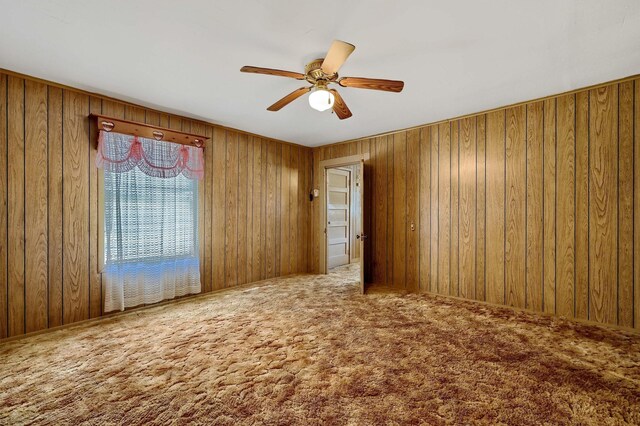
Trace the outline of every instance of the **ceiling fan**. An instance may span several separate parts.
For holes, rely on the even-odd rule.
[[[319,111],[324,111],[332,108],[340,120],[353,116],[351,112],[338,92],[334,89],[329,89],[327,85],[335,83],[343,87],[347,87],[395,92],[401,92],[404,86],[402,81],[353,77],[339,78],[338,71],[355,48],[352,44],[338,40],[334,40],[325,58],[316,59],[306,65],[304,74],[295,72],[250,66],[243,66],[240,71],[244,72],[287,77],[309,82],[311,86],[297,89],[276,102],[266,109],[270,111],[277,111],[303,95],[311,91],[309,98],[309,103],[311,107]]]

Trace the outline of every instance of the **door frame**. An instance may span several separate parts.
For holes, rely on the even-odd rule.
[[[364,153],[332,159],[320,161],[319,166],[320,172],[319,192],[319,197],[321,204],[321,213],[316,224],[318,232],[321,237],[319,267],[320,274],[328,274],[327,263],[327,237],[325,224],[327,220],[326,216],[327,212],[326,175],[326,170],[328,169],[354,165],[360,164],[362,162],[367,163],[370,158],[370,153]],[[364,261],[364,252],[360,254],[361,258],[361,268],[365,268]],[[362,225],[364,228],[364,204],[361,208],[363,216]]]

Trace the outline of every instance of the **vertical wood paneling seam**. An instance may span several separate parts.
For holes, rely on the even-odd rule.
[[[434,275],[433,268],[433,245],[432,241],[433,237],[433,211],[432,213],[433,205],[433,195],[434,188],[433,169],[434,169],[432,152],[433,148],[433,141],[431,127],[425,127],[425,133],[428,133],[428,138],[429,142],[428,146],[429,152],[429,225],[429,237],[427,243],[429,247],[429,259],[427,277],[428,280],[427,285],[427,291],[433,292]]]
[[[9,160],[9,104],[8,100],[9,96],[9,79],[8,76],[5,80],[5,117],[5,144],[6,156],[5,181],[8,190],[9,180],[9,166],[8,168]],[[9,251],[8,249],[9,245],[9,232],[6,232],[6,245],[7,261],[5,265],[6,283],[5,282],[6,288],[6,331],[7,333],[5,337],[9,337],[10,335],[9,313],[10,309],[9,290]],[[7,189],[7,196],[6,200],[7,204],[6,213],[6,221],[7,231],[8,231],[9,217],[9,194]]]
[[[262,230],[265,229],[264,233],[265,237],[260,241],[261,249],[263,254],[260,269],[260,279],[266,278],[266,260],[267,256],[266,245],[266,210],[267,176],[268,154],[268,147],[265,146],[265,141],[260,137],[261,163],[260,167],[261,169],[261,191],[260,196],[261,200],[260,205],[260,236],[262,236]],[[263,145],[266,148],[263,153]],[[263,154],[265,158],[261,158]],[[262,182],[264,182],[264,189],[262,183]],[[313,172],[312,174],[312,180],[313,178]]]
[[[503,117],[503,146],[504,148],[503,153],[504,157],[503,194],[504,198],[503,203],[503,270],[503,304],[506,305],[507,290],[506,287],[507,280],[506,267],[506,256],[507,226],[507,154],[506,152],[507,148],[506,133],[507,135],[506,110],[504,110]]]
[[[250,200],[249,199],[249,188],[251,183],[248,178],[249,174],[250,164],[252,167],[253,155],[253,150],[251,150],[251,163],[249,160],[249,145],[251,144],[252,138],[248,135],[244,135],[245,143],[244,143],[246,147],[244,151],[246,156],[243,167],[245,175],[244,182],[245,186],[243,190],[244,194],[244,207],[242,215],[244,216],[244,223],[241,225],[244,226],[244,266],[244,283],[251,283],[251,274],[249,270],[249,258],[252,258],[251,246],[249,243],[249,238],[252,234],[252,223],[250,227],[251,216],[249,213]],[[252,178],[253,180],[253,169],[251,169]],[[253,198],[253,194],[251,194],[251,199]],[[240,185],[240,178],[239,180],[239,187]]]
[[[407,226],[408,218],[409,214],[408,203],[408,176],[409,172],[408,163],[408,140],[409,132],[405,132],[404,153],[405,160],[404,171],[405,174],[404,191],[405,192],[404,197],[405,205],[403,222],[404,222],[405,245],[404,268],[404,282],[403,286],[406,290],[408,283],[407,277],[408,271],[408,265],[409,267],[408,259],[409,255],[408,250],[409,233],[410,231]]]
[[[487,172],[486,160],[487,156],[487,149],[486,147],[487,143],[486,139],[487,129],[487,115],[485,114],[483,115],[484,125],[484,146],[483,150],[484,154],[484,167],[483,165],[484,173],[484,235],[484,249],[483,253],[484,257],[484,263],[483,267],[484,271],[484,299],[486,302],[487,296],[487,266],[486,257],[487,249],[486,251],[487,228],[487,196],[486,194],[487,180],[486,176]]]
[[[375,166],[380,160],[380,138],[376,138],[374,143],[375,155],[376,160],[373,167],[374,171],[374,175],[381,172]],[[374,198],[371,204],[374,210],[378,210],[378,205]],[[385,262],[385,278],[384,280],[386,285],[386,266],[387,258],[382,261]],[[376,215],[376,221],[382,221],[383,218]],[[385,240],[384,244],[381,244],[381,247],[386,247],[386,239],[387,237],[385,233]],[[374,222],[374,227],[376,230],[378,226],[378,222]],[[376,256],[374,251],[374,259],[373,263],[375,268],[376,260],[375,262]],[[386,184],[384,190],[384,192],[386,198],[387,191]],[[382,193],[380,195],[380,199],[384,199]],[[379,272],[373,275],[380,276]],[[379,234],[376,238],[382,238]],[[383,266],[378,265],[379,269]],[[376,183],[374,180],[374,186]],[[376,280],[374,277],[374,281]],[[386,182],[386,175],[385,180]]]
[[[247,250],[246,263],[245,267],[247,271],[246,276],[246,282],[248,283],[253,282],[253,266],[255,261],[254,257],[253,246],[253,198],[254,200],[253,191],[256,189],[254,184],[255,178],[254,162],[255,152],[255,139],[251,136],[247,135],[247,174],[251,169],[251,183],[247,178],[247,188],[246,190],[248,198],[249,188],[251,188],[250,213],[249,210],[249,199],[247,198],[246,213],[247,215],[247,225],[250,221],[251,227],[247,226],[247,231],[245,232],[245,236],[247,243]],[[249,144],[251,144],[251,160],[249,164]],[[251,268],[249,268],[249,258],[251,258]]]
[[[47,308],[46,317],[46,328],[48,329],[50,325],[50,271],[49,263],[50,259],[50,243],[49,239],[50,231],[50,209],[49,186],[49,182],[51,178],[50,174],[49,155],[50,151],[49,142],[49,91],[49,85],[46,89],[47,95],[46,94],[47,102],[47,110],[46,108],[47,118],[46,124],[47,130],[46,134],[47,146],[47,186],[47,256],[47,268],[46,272],[47,276],[47,291],[46,304]]]
[[[542,250],[542,289],[541,312],[545,312],[545,272],[547,266],[545,262],[547,244],[544,243],[545,236],[546,210],[545,182],[546,158],[546,138],[547,133],[546,128],[546,108],[547,102],[543,102],[542,105],[542,169],[541,173],[542,179],[542,192],[541,196],[542,200],[542,239],[543,237]]]
[[[452,122],[449,122],[449,167],[449,193],[450,197],[449,200],[449,239],[448,253],[449,271],[448,294],[451,295],[452,283],[452,254],[451,256],[452,242],[453,227],[452,216],[452,204],[453,200],[452,195],[452,172],[451,168],[452,160],[452,137],[451,139],[452,131]]]
[[[281,241],[281,210],[278,209],[281,207],[282,169],[282,150],[278,153],[280,147],[276,145],[275,150],[276,154],[275,173],[275,180],[274,195],[275,209],[274,220],[275,224],[274,233],[275,234],[274,241],[274,253],[275,257],[274,262],[274,277],[279,277],[281,273],[280,265],[282,248]],[[280,168],[278,168],[277,160],[280,160]],[[281,185],[277,185],[279,181]]]
[[[428,133],[428,138],[429,142],[428,146],[429,152],[429,225],[429,237],[427,243],[429,247],[429,259],[427,276],[428,282],[427,289],[429,292],[433,292],[434,275],[433,266],[433,245],[432,241],[433,237],[433,206],[434,178],[433,169],[434,169],[432,152],[434,144],[432,134],[431,127],[425,127],[425,133]]]
[[[253,276],[253,271],[255,262],[253,246],[254,208],[254,198],[253,191],[255,191],[255,169],[254,165],[255,153],[255,138],[251,137],[247,137],[247,143],[251,142],[252,144],[251,167],[250,165],[252,171],[251,176],[252,180],[251,183],[247,182],[247,194],[248,192],[249,184],[252,188],[251,205],[251,228],[246,235],[247,239],[251,241],[251,269],[250,271],[247,264],[247,282],[251,282],[254,281]],[[248,253],[250,248],[247,248]]]
[[[417,162],[418,166],[418,173],[416,177],[417,181],[417,200],[418,212],[416,220],[417,220],[418,237],[416,238],[417,246],[417,256],[416,256],[418,265],[417,269],[418,271],[416,279],[417,279],[417,286],[418,292],[421,288],[421,277],[422,273],[421,268],[422,264],[421,259],[422,252],[421,251],[421,219],[422,206],[421,202],[422,198],[420,195],[421,191],[422,175],[422,142],[423,128],[420,128],[418,135],[418,158]]]
[[[429,202],[429,239],[427,240],[427,244],[429,247],[429,260],[428,267],[426,272],[427,276],[426,277],[427,287],[430,292],[431,290],[431,225],[431,190],[432,186],[431,181],[431,133],[429,133],[429,142],[428,146],[429,150],[429,186],[428,190]],[[427,126],[420,131],[420,142],[421,144],[424,136],[426,139]],[[420,168],[422,171],[422,157],[420,157]],[[420,205],[420,209],[422,212],[422,205]],[[422,156],[422,147],[420,150]],[[422,224],[421,227],[422,230]]]
[[[278,257],[276,251],[276,242],[278,237],[277,232],[277,212],[278,214],[277,205],[278,201],[277,192],[277,181],[278,183],[277,175],[278,167],[277,169],[278,148],[276,145],[273,150],[274,154],[273,163],[272,167],[274,178],[274,188],[272,188],[273,194],[273,219],[272,217],[273,225],[273,259],[271,259],[272,267],[273,277],[277,277],[276,268],[276,264]],[[268,180],[267,187],[270,183]],[[268,210],[267,212],[267,218],[268,216]]]
[[[64,220],[65,207],[64,198],[64,188],[65,184],[64,173],[65,168],[64,155],[64,149],[65,145],[64,141],[65,127],[64,113],[65,109],[65,101],[64,90],[60,91],[61,103],[60,119],[61,123],[60,145],[61,151],[61,179],[60,177],[61,186],[60,195],[62,200],[61,205],[62,209],[61,214],[61,219],[60,224],[62,228],[60,235],[61,239],[60,247],[61,249],[61,275],[60,273],[61,281],[60,285],[61,297],[60,301],[61,307],[61,323],[64,324],[65,313],[64,306],[64,300],[65,296],[64,287],[64,277],[65,270],[64,251],[65,243]]]
[[[411,237],[411,232],[408,225],[410,213],[408,198],[409,191],[408,187],[412,184],[408,158],[410,153],[410,147],[411,133],[405,130],[401,139],[403,142],[400,147],[404,158],[404,162],[399,171],[401,181],[404,183],[401,187],[401,195],[404,201],[402,220],[402,234],[404,241],[404,251],[401,257],[403,265],[402,268],[403,272],[402,276],[403,288],[407,289],[409,285],[409,280],[412,276],[410,269],[409,254],[409,240]]]
[[[440,175],[440,130],[438,125],[438,155],[436,160],[437,162],[437,189],[438,187],[437,196],[438,203],[437,222],[437,226],[438,232],[436,244],[435,248],[436,253],[436,292],[439,293],[439,269],[440,247],[439,243],[440,239],[440,211],[441,205],[439,197],[440,181],[439,179]]]
[[[475,132],[474,130],[475,138],[475,147],[474,151],[475,159],[474,158],[475,176],[474,186],[475,188],[474,219],[473,223],[475,228],[474,237],[474,260],[473,295],[474,293],[473,299],[477,301],[477,267],[478,249],[477,251],[478,243],[478,232],[477,221],[478,181],[478,166],[477,143],[477,116],[474,120]]]
[[[90,319],[92,316],[91,307],[91,294],[92,290],[91,285],[91,242],[92,238],[91,215],[91,182],[92,184],[91,175],[91,126],[89,123],[87,134],[87,141],[89,148],[87,151],[87,164],[89,165],[87,168],[88,190],[87,199],[87,222],[89,233],[87,252],[87,285],[88,289],[87,294],[87,315]],[[91,95],[88,100],[88,112],[91,113]],[[146,110],[145,112],[145,124],[146,122]]]
[[[225,157],[224,166],[225,164],[224,183],[223,187],[224,189],[224,210],[225,214],[224,219],[225,228],[226,228],[227,224],[227,186],[227,182],[226,178],[227,172],[227,163],[228,159],[227,150],[227,143],[228,131],[224,131],[225,138],[224,143],[225,147],[224,151],[225,153]],[[223,280],[222,287],[225,288],[227,287],[227,276],[226,271],[227,261],[226,257],[227,249],[227,232],[224,228],[224,246],[223,254],[224,258],[223,265]]]
[[[588,216],[587,229],[588,236],[587,253],[587,264],[588,268],[587,275],[587,319],[590,320],[590,297],[591,293],[590,288],[590,273],[591,269],[590,254],[591,245],[590,232],[591,228],[590,215],[591,195],[590,188],[591,173],[590,138],[591,133],[590,129],[591,125],[590,108],[591,104],[590,97],[591,91],[587,90],[587,127],[588,125],[587,134],[587,158],[588,156],[587,167],[588,171],[587,176],[587,212]]]
[[[637,166],[636,157],[636,118],[635,114],[636,108],[636,80],[633,80],[632,85],[632,133],[633,149],[632,153],[633,157],[632,180],[632,199],[635,200],[636,196],[635,178]],[[633,243],[632,246],[632,320],[632,327],[636,327],[639,325],[634,322],[636,317],[635,312],[636,303],[635,302],[637,296],[635,293],[636,281],[636,261],[635,263],[636,254],[635,249],[637,244]],[[632,201],[632,223],[634,224],[632,227],[632,241],[635,241],[636,233],[636,222],[635,218],[636,214],[635,209],[636,203]]]
[[[273,277],[276,278],[278,277],[277,268],[279,258],[277,252],[280,248],[276,241],[279,241],[278,228],[277,223],[279,219],[278,214],[278,205],[279,201],[278,194],[278,168],[277,163],[279,155],[278,154],[278,146],[275,146],[274,151],[274,161],[273,165],[274,175],[273,202],[274,209],[273,226],[274,224],[273,233],[273,258],[272,263],[273,273]]]
[[[268,197],[268,168],[269,148],[266,141],[261,139],[261,151],[264,146],[265,156],[264,167],[263,171],[264,181],[265,182],[263,194],[261,194],[263,198],[262,204],[264,207],[263,211],[264,211],[261,230],[261,235],[263,226],[265,230],[264,234],[265,236],[263,243],[263,254],[264,252],[263,261],[261,267],[263,270],[262,277],[266,279],[268,271],[267,264],[268,261],[267,256],[268,255],[266,242],[268,238],[267,235],[268,230],[267,225],[267,213],[268,205],[267,207]]]
[[[457,120],[457,152],[456,167],[455,171],[456,175],[456,193],[457,197],[456,202],[456,220],[455,224],[456,228],[456,243],[455,252],[456,274],[457,281],[456,286],[457,289],[456,296],[460,297],[460,276],[461,272],[460,259],[460,235],[461,231],[460,226],[460,205],[461,203],[460,186],[461,177],[460,179],[460,126],[461,120]]]
[[[557,196],[558,188],[557,190],[558,164],[557,154],[558,140],[557,135],[558,119],[557,96],[554,100],[554,157],[555,155],[554,164],[554,228],[555,226],[554,235],[554,310],[554,314],[557,314],[557,301],[558,287],[557,264],[558,253],[557,242],[558,229],[557,220],[557,213],[558,207]]]
[[[23,140],[23,153],[22,157],[23,165],[23,183],[22,187],[23,191],[23,225],[22,229],[23,237],[23,261],[22,266],[23,270],[22,274],[23,278],[23,307],[24,311],[23,316],[23,335],[27,330],[27,317],[26,313],[27,301],[27,289],[26,270],[27,260],[26,256],[27,238],[26,232],[27,228],[27,222],[26,218],[27,208],[26,195],[26,154],[27,148],[26,125],[26,107],[27,103],[26,92],[27,80],[25,79],[22,84],[23,92],[22,130]]]
[[[258,238],[259,245],[262,252],[262,258],[260,264],[260,280],[267,275],[266,265],[267,249],[266,250],[267,241],[266,224],[265,215],[262,214],[264,205],[265,213],[267,209],[267,204],[264,202],[265,198],[266,189],[262,186],[264,181],[266,187],[267,171],[266,167],[267,161],[268,149],[263,152],[262,147],[264,144],[263,138],[259,138],[260,144],[260,209],[260,238],[262,235],[262,230],[265,229],[265,238],[262,239]],[[315,238],[315,233],[310,234]]]
[[[528,266],[529,262],[528,253],[528,204],[528,195],[527,193],[529,189],[528,184],[528,165],[529,161],[528,150],[528,108],[529,104],[525,104],[525,130],[524,134],[525,150],[525,214],[525,227],[524,262],[525,270],[524,293],[524,303],[525,309],[528,305],[527,303],[528,299]]]
[[[433,219],[432,202],[431,192],[433,191],[433,173],[432,171],[433,165],[431,162],[431,146],[433,145],[433,141],[431,138],[431,127],[425,127],[424,133],[428,128],[429,134],[429,241],[426,242],[429,246],[429,270],[427,276],[429,280],[428,285],[429,291],[432,291],[433,281],[431,278],[433,275],[431,272],[431,267],[432,265],[431,260],[433,257],[433,247],[431,244],[431,239],[433,236],[433,229],[431,228],[431,224]]]
[[[392,187],[392,194],[390,200],[395,200],[396,187],[395,176],[395,136],[391,136],[391,160],[392,171],[391,175]],[[395,287],[394,277],[393,272],[395,270],[395,266],[393,261],[395,252],[394,248],[394,244],[390,244],[391,252],[391,280],[394,287]],[[394,202],[392,209],[388,209],[391,213],[394,221],[396,217],[395,204]],[[394,235],[394,231],[393,220],[391,223],[391,233],[392,237],[391,242],[397,237]],[[389,137],[386,142],[389,144]],[[389,174],[386,175],[389,176]]]
[[[394,164],[394,136],[387,136],[386,140],[387,148],[387,195],[389,192],[388,186],[389,178],[389,163]],[[391,258],[391,272],[388,267],[386,273],[387,275],[386,280],[389,281],[389,277],[391,277],[391,285],[395,286],[393,279],[393,244],[387,244],[387,259]],[[389,234],[391,234],[391,241],[393,241],[393,225],[389,228],[389,214],[393,217],[394,209],[393,203],[392,206],[387,208],[387,241],[389,241]],[[391,188],[392,193],[388,200],[394,200],[395,193],[394,176],[395,169],[392,169],[394,173],[391,173]],[[391,137],[391,143],[388,142]],[[388,254],[390,250],[392,254]],[[385,261],[389,264],[388,260]],[[388,232],[390,228],[391,232]]]
[[[458,199],[456,203],[457,207],[457,229],[456,233],[457,237],[456,250],[456,263],[458,271],[456,272],[457,278],[457,296],[460,297],[460,260],[459,258],[460,248],[460,185],[460,122],[461,120],[457,120],[458,129],[457,136],[458,139],[457,144],[457,194]]]
[[[573,280],[574,280],[573,286],[574,294],[573,300],[574,304],[573,309],[574,317],[578,317],[577,304],[577,281],[576,277],[577,273],[577,257],[576,253],[577,249],[577,223],[578,219],[577,214],[578,197],[577,196],[578,188],[577,161],[578,139],[578,128],[577,124],[578,110],[578,101],[577,94],[574,93],[574,147],[573,151],[574,155],[574,215],[573,219],[574,221],[574,239],[573,244],[574,254],[573,258],[574,264]]]
[[[282,158],[282,147],[278,145],[275,149],[276,151],[276,161],[275,166],[276,182],[274,190],[275,210],[274,218],[275,224],[275,230],[278,232],[274,239],[274,247],[278,250],[274,250],[275,254],[274,265],[274,277],[281,276],[280,262],[282,253],[282,241],[281,237],[282,233],[281,218],[282,214],[281,205],[282,169],[283,169]],[[277,164],[278,158],[280,161],[280,179],[278,179],[278,168]],[[278,186],[278,182],[280,182],[280,189]]]
[[[524,287],[524,304],[523,306],[526,310],[527,304],[528,281],[527,274],[527,266],[528,240],[527,242],[528,216],[527,212],[528,206],[528,198],[527,194],[528,188],[528,148],[528,104],[525,104],[524,109],[525,124],[522,136],[524,143],[525,150],[524,159],[525,168],[524,173],[525,180],[524,187],[524,194],[525,208],[523,212],[524,218],[524,229],[525,240],[523,248],[524,269],[523,273],[525,278]]]
[[[87,191],[87,228],[89,232],[87,242],[87,274],[86,281],[88,290],[87,293],[87,317],[91,319],[91,291],[92,293],[91,284],[91,243],[92,236],[91,221],[91,148],[91,125],[87,124],[87,131],[88,136],[87,141],[88,145],[87,156],[87,176],[86,176],[88,184]],[[91,97],[89,97],[87,104],[88,111],[86,111],[87,117],[91,111]],[[145,124],[146,122],[146,110],[144,111],[145,117]]]
[[[475,215],[475,225],[476,229],[475,244],[475,266],[476,274],[474,290],[475,294],[475,299],[479,300],[477,281],[479,277],[478,274],[478,250],[479,244],[483,244],[483,248],[486,243],[486,228],[483,224],[483,237],[480,241],[478,237],[479,233],[478,218],[478,182],[479,178],[478,171],[480,158],[478,154],[478,122],[482,115],[476,117],[475,124],[475,132],[476,136],[475,143],[475,160],[474,164],[475,168],[475,186],[476,190]],[[487,296],[485,291],[486,279],[484,278],[486,271],[485,250],[483,250],[483,295]],[[485,207],[486,205],[486,191],[482,199],[485,199]],[[486,170],[486,162],[482,169]],[[485,151],[486,149],[486,143],[485,145]]]
[[[236,172],[238,175],[236,183],[236,189],[235,220],[236,227],[235,246],[235,260],[236,266],[235,281],[234,285],[236,285],[240,282],[239,273],[239,257],[240,259],[239,251],[240,249],[239,232],[240,225],[239,220],[240,216],[239,212],[241,203],[239,198],[240,194],[240,172],[241,174],[240,166],[240,162],[241,148],[242,142],[239,133],[236,137],[237,143],[236,168]],[[246,198],[246,192],[245,195]]]
[[[617,188],[616,190],[617,194],[616,205],[616,221],[618,222],[616,228],[616,293],[616,324],[619,324],[620,320],[620,282],[619,284],[620,276],[620,225],[619,221],[620,215],[620,120],[621,122],[620,113],[620,84],[616,84],[617,98],[616,112],[617,122],[617,154],[616,165],[617,169],[616,184]]]
[[[6,159],[7,163],[5,169],[5,182],[8,188],[8,180],[9,176],[8,169],[9,169],[8,165],[9,157],[8,159],[9,136],[8,127],[9,129],[8,120],[9,113],[8,112],[9,105],[8,100],[8,83],[9,79],[8,76],[5,80],[5,100],[4,98],[5,106],[5,145]],[[9,284],[8,257],[9,235],[9,231],[6,234],[6,243],[7,261],[5,271],[6,279],[5,283],[6,287],[6,313],[5,311],[6,329],[7,333],[5,337],[9,337],[9,312],[10,308],[9,301]],[[8,196],[8,190],[7,195],[6,221],[6,225],[8,228],[9,219]]]

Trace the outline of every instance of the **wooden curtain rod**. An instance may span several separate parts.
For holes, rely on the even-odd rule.
[[[205,143],[209,138],[204,136],[182,132],[157,126],[152,126],[147,124],[110,117],[98,114],[90,114],[90,119],[96,119],[98,130],[103,130],[108,132],[113,131],[118,133],[158,140],[199,147],[204,147]]]

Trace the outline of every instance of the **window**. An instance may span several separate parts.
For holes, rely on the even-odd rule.
[[[180,175],[170,179],[148,176],[137,167],[125,173],[104,172],[104,216],[105,220],[104,235],[105,246],[104,255],[105,265],[149,261],[158,261],[197,256],[198,250],[197,216],[198,182]]]
[[[104,168],[101,191],[104,213],[101,218],[103,223],[101,247],[103,251],[104,312],[119,310],[143,304],[150,304],[188,294],[199,293],[201,289],[198,236],[198,180],[203,177],[202,152],[200,148],[101,131],[96,162],[98,167]]]

